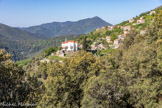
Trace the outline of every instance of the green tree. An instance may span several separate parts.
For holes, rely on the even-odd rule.
[[[117,35],[116,34],[112,34],[111,37],[111,41],[115,41],[113,40],[117,39]]]
[[[78,54],[73,57],[69,59],[67,59],[62,63],[57,62],[59,63],[50,64],[48,68],[48,75],[47,79],[44,84],[46,89],[44,94],[42,94],[42,99],[39,104],[40,104],[40,107],[46,107],[50,108],[55,107],[60,108],[64,107],[69,108],[74,108],[81,107],[81,101],[83,97],[84,93],[83,92],[84,88],[87,83],[87,81],[90,77],[97,76],[101,66],[98,61],[91,53],[87,53],[83,51],[79,52],[78,53]]]
[[[14,103],[19,102],[17,101],[24,102],[26,99],[26,94],[23,94],[22,90],[24,90],[23,86],[22,88],[21,86],[25,85],[23,83],[23,76],[24,72],[21,68],[17,67],[13,62],[12,63],[11,56],[5,52],[5,50],[0,49],[0,88],[1,86],[0,91],[0,101],[3,102],[7,102]]]
[[[42,92],[40,88],[42,84],[35,79],[36,78],[32,78],[29,76],[25,76],[25,71],[21,70],[23,69],[19,67],[11,60],[11,55],[10,55],[5,52],[6,51],[1,49],[0,52],[0,88],[0,102],[5,104],[9,103],[14,104],[18,107],[22,107],[17,105],[19,104],[17,103],[36,104],[37,101],[38,103],[38,97],[41,92]],[[32,106],[35,107],[37,106]],[[27,107],[26,105],[25,107]]]
[[[82,107],[85,108],[95,108],[93,107],[99,108],[97,107],[106,108],[118,108],[131,107],[128,102],[127,99],[129,97],[129,93],[127,87],[126,89],[126,84],[125,79],[121,76],[119,71],[116,70],[116,67],[114,63],[115,63],[114,58],[108,57],[110,58],[105,58],[104,56],[103,61],[104,66],[105,64],[105,69],[100,72],[101,74],[97,77],[91,77],[88,81],[88,83],[86,87],[85,88],[84,94],[85,94],[83,99],[82,102]]]
[[[82,44],[83,48],[83,50],[87,50],[87,46],[86,37],[84,37],[83,40]]]
[[[107,30],[106,31],[105,35],[108,36],[112,35],[111,34],[111,31]]]
[[[51,47],[49,48],[44,51],[44,55],[47,56],[48,56],[52,53],[56,52],[58,49],[57,47],[53,48],[55,47]]]

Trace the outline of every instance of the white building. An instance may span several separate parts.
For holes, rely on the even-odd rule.
[[[75,51],[78,50],[78,42],[72,41],[68,41],[66,42],[62,42],[62,46],[63,50],[71,51]]]
[[[106,39],[107,43],[111,43],[111,37],[110,36],[106,36]]]
[[[151,11],[149,14],[151,15],[157,13],[155,11]]]
[[[124,27],[120,27],[125,31],[130,31],[131,29],[131,27],[129,26],[122,26]]]
[[[119,44],[121,43],[121,39],[115,39],[114,42],[114,47],[115,49],[119,47],[120,45]]]
[[[121,39],[115,39],[114,41],[114,45],[117,45],[121,43]]]
[[[139,19],[141,20],[137,20],[137,24],[145,23],[145,20],[143,19]]]
[[[135,20],[134,19],[130,19],[129,22],[129,23],[133,23]]]
[[[137,24],[145,23],[145,20],[143,18],[145,17],[142,16],[138,21],[137,19]]]

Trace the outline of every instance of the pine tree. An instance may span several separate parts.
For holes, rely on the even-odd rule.
[[[82,47],[83,45],[83,50],[87,50],[87,46],[86,37],[84,37],[83,40]]]

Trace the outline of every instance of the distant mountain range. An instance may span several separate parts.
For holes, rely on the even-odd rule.
[[[52,37],[61,36],[70,35],[74,35],[85,34],[91,32],[96,29],[100,27],[102,27],[108,25],[113,25],[109,23],[108,23],[100,18],[98,17],[92,17],[94,18],[89,18],[73,22],[72,21],[62,22],[56,22],[48,23],[36,26],[33,26],[25,28],[19,28],[26,31],[27,31],[31,33],[38,33],[48,37],[48,36]]]

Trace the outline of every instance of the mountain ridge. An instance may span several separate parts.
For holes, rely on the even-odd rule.
[[[57,22],[46,23],[39,25],[27,27],[19,28],[22,30],[28,31],[28,32],[41,34],[47,36],[54,37],[68,35],[74,35],[85,34],[91,32],[96,29],[96,28],[101,27],[108,25],[112,25],[113,24],[108,23],[100,18],[96,16],[95,17],[83,19],[76,21]]]
[[[17,28],[11,27],[7,25],[3,24],[0,23],[0,38],[11,40],[23,41],[30,40],[34,40],[45,39],[45,36],[39,34],[33,33],[35,34],[25,31],[21,30]]]

